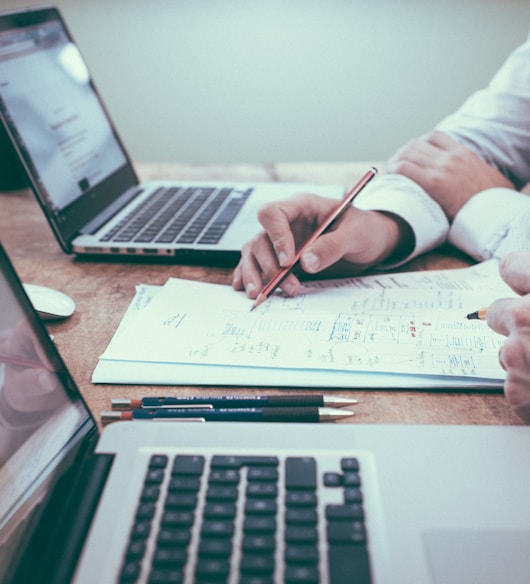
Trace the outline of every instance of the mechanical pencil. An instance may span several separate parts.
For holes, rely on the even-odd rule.
[[[331,408],[304,407],[300,408],[284,407],[280,408],[229,408],[211,409],[179,408],[137,409],[129,411],[117,411],[101,412],[102,422],[109,422],[123,420],[152,420],[167,421],[191,419],[209,421],[274,422],[325,422],[349,417],[355,414],[351,411]]]
[[[126,410],[142,408],[172,408],[177,407],[200,408],[237,407],[342,407],[357,404],[359,400],[338,396],[326,396],[319,394],[295,394],[291,395],[221,396],[213,396],[145,397],[137,399],[120,398],[111,400],[113,410]]]

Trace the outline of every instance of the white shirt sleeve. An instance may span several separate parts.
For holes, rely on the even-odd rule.
[[[440,206],[430,198],[421,187],[403,176],[395,175],[382,175],[366,187],[356,202],[358,208],[394,213],[408,223],[414,232],[415,242],[413,252],[392,265],[388,263],[380,267],[391,268],[440,245],[447,239],[453,245],[478,260],[501,256],[513,249],[530,249],[530,196],[508,189],[490,189],[473,197],[457,214],[451,228]],[[511,54],[487,87],[471,96],[458,111],[438,124],[437,129],[444,132],[470,149],[505,175],[518,189],[530,182],[530,38]]]
[[[519,189],[530,182],[530,38],[511,54],[486,88],[473,94],[458,111],[441,122],[436,128],[446,133],[473,151],[483,159],[501,172]],[[530,196],[508,189],[494,188],[477,194],[464,205],[455,218],[449,232],[448,241],[453,245],[479,261],[494,257],[500,258],[509,251],[519,249],[530,249]]]
[[[462,106],[459,110],[438,124],[437,129],[446,133],[473,151],[490,164],[500,171],[519,189],[530,181],[530,38],[511,54],[486,88],[473,94]]]
[[[501,259],[507,252],[515,250],[530,250],[530,195],[509,189],[501,188],[493,188],[482,192],[470,199],[462,208],[457,215],[450,229],[448,239],[451,244],[459,248],[478,261],[494,258]]]
[[[361,209],[387,212],[398,216],[409,224],[415,237],[414,249],[407,258],[399,258],[399,262],[382,264],[380,267],[387,269],[400,265],[420,254],[435,248],[445,242],[449,227],[448,221],[441,207],[418,185],[409,179],[400,175],[389,174],[378,177],[368,185],[356,199],[355,206]]]

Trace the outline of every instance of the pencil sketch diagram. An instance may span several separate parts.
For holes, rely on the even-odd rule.
[[[484,322],[464,319],[466,314],[498,297],[504,290],[484,267],[474,271],[451,270],[427,275],[414,273],[372,276],[347,280],[307,283],[295,299],[276,294],[253,311],[249,311],[252,303],[244,293],[236,293],[227,286],[172,279],[165,284],[126,329],[127,334],[117,335],[105,353],[105,359],[158,363],[172,363],[253,368],[268,368],[313,371],[374,372],[498,379],[504,377],[496,356],[504,338],[491,331]]]

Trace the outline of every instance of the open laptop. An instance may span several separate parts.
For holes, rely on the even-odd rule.
[[[0,245],[0,545],[0,580],[3,584],[48,583],[211,582],[270,583],[301,582],[383,584],[500,584],[527,584],[530,571],[530,427],[230,423],[226,422],[117,422],[105,428],[101,435],[75,384],[28,299],[4,251]]]
[[[66,253],[159,256],[176,256],[180,260],[212,262],[232,262],[238,259],[241,246],[258,231],[257,210],[266,202],[288,197],[298,192],[307,191],[338,198],[344,194],[344,186],[282,183],[228,184],[185,182],[140,184],[124,146],[93,83],[88,69],[58,10],[52,6],[5,13],[0,15],[0,116],[28,175],[30,184],[61,247]],[[175,131],[175,140],[181,139]]]

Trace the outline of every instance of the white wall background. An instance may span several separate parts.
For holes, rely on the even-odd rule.
[[[134,161],[235,162],[384,160],[406,140],[431,128],[437,121],[455,109],[471,92],[485,85],[511,50],[526,39],[530,26],[530,1],[522,0],[58,0],[54,3],[60,8],[87,61],[102,96]],[[0,0],[1,9],[18,8],[43,3],[36,0]]]

